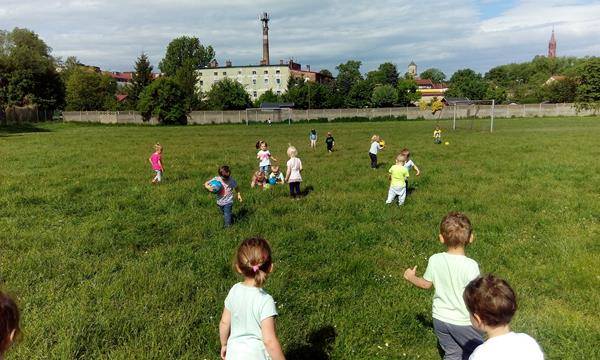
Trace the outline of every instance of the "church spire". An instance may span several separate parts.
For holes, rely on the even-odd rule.
[[[554,32],[554,28],[553,27],[552,33],[548,46],[548,58],[555,58],[556,56],[556,41]]]

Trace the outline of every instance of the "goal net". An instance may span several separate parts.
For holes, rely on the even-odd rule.
[[[448,104],[452,109],[452,126],[453,130],[461,129],[479,131],[486,131],[493,132],[494,126],[494,120],[495,100],[484,100],[454,99],[448,99]]]

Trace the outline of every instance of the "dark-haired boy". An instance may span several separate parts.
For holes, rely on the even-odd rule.
[[[515,333],[510,330],[510,322],[517,309],[516,295],[508,283],[504,280],[490,274],[483,277],[479,277],[470,282],[466,287],[463,295],[466,306],[471,316],[471,321],[474,327],[486,333],[488,339],[474,351],[469,360],[498,360],[502,359],[519,360],[544,360],[544,355],[538,343],[529,335],[521,333]]]
[[[440,226],[439,241],[447,247],[447,252],[434,254],[429,259],[427,268],[422,278],[416,275],[416,267],[405,269],[404,278],[416,286],[425,289],[435,288],[432,308],[433,326],[440,345],[444,353],[444,360],[466,360],[470,355],[483,341],[481,334],[471,325],[469,314],[463,299],[463,290],[468,283],[480,274],[477,262],[465,256],[465,247],[473,241],[473,236],[471,224],[467,216],[459,212],[451,212],[442,219]]]
[[[236,181],[231,176],[230,166],[224,165],[218,168],[218,172],[219,176],[213,178],[205,182],[204,187],[211,192],[214,190],[210,183],[211,181],[215,180],[220,182],[222,186],[220,191],[216,193],[216,201],[224,217],[224,227],[230,227],[233,221],[232,217],[234,200],[233,191],[237,192],[237,198],[239,202],[242,202],[242,198]]]

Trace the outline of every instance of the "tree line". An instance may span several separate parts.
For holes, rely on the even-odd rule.
[[[321,83],[310,82],[298,77],[290,77],[285,94],[277,95],[270,89],[253,102],[242,84],[234,80],[224,79],[214,84],[208,93],[201,93],[197,86],[197,71],[208,66],[215,57],[213,46],[204,46],[197,37],[182,36],[172,40],[158,66],[161,76],[155,79],[147,54],[143,53],[136,59],[132,82],[119,88],[115,79],[80,63],[74,56],[64,60],[51,56],[51,49],[32,30],[15,28],[11,31],[0,30],[0,116],[7,107],[32,105],[49,110],[139,110],[145,118],[155,117],[165,123],[183,123],[191,110],[236,110],[259,106],[263,102],[293,102],[296,108],[349,108],[411,106],[419,102],[420,96],[416,82],[408,73],[400,74],[396,65],[390,62],[383,63],[375,70],[363,74],[360,61],[350,60],[337,66],[337,77],[328,70],[321,71],[327,80]],[[600,58],[590,57],[581,58],[571,57],[550,58],[538,56],[529,62],[496,66],[483,75],[471,69],[459,69],[449,79],[437,68],[426,69],[419,77],[448,85],[446,96],[473,99],[495,99],[497,103],[575,102],[579,108],[600,109]],[[116,94],[122,94],[125,100],[117,101]],[[560,75],[549,82],[550,76]]]

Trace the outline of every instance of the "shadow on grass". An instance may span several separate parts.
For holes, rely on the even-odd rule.
[[[245,206],[242,206],[237,213],[234,213],[234,222],[244,222],[250,218],[253,213],[253,211],[249,209]]]
[[[34,125],[30,124],[22,124],[18,125],[0,125],[0,136],[7,136],[17,134],[31,133],[42,132],[50,132],[50,130],[42,128],[39,128]]]
[[[334,341],[337,336],[337,332],[333,326],[328,325],[312,332],[307,339],[308,344],[304,345],[292,344],[288,349],[285,355],[287,360],[329,360]]]
[[[303,197],[309,196],[310,192],[314,191],[314,187],[312,185],[308,185],[310,186],[307,186],[300,192],[300,196]]]

